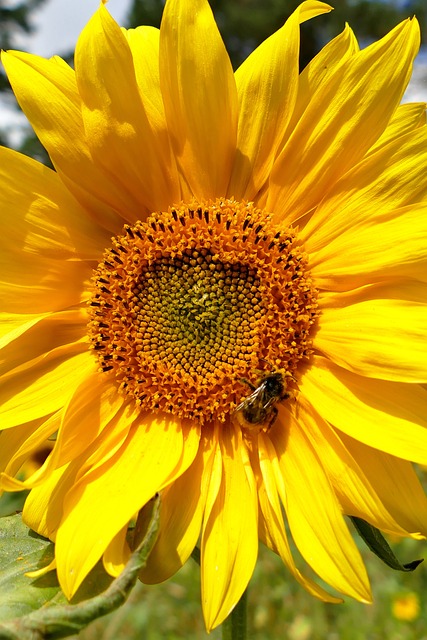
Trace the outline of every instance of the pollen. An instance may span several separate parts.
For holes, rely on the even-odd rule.
[[[131,396],[143,410],[168,412],[202,422],[215,420],[224,421],[248,392],[243,379],[253,379],[256,371],[279,368],[294,379],[299,364],[311,354],[310,330],[317,317],[316,291],[312,284],[305,254],[297,239],[297,229],[275,227],[271,221],[271,215],[249,203],[222,199],[214,202],[195,202],[174,207],[167,212],[154,213],[147,219],[132,226],[125,225],[123,234],[114,238],[94,273],[89,315],[88,333],[102,373],[115,378],[120,393]]]

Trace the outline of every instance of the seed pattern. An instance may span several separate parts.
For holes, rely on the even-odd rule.
[[[115,237],[94,274],[88,332],[102,371],[115,377],[121,392],[133,396],[143,409],[165,411],[204,422],[214,419],[224,421],[248,392],[241,378],[253,378],[255,370],[278,367],[293,377],[300,361],[308,358],[311,352],[310,330],[317,316],[316,292],[311,282],[306,256],[296,240],[295,230],[274,228],[268,214],[248,203],[231,200],[218,200],[212,203],[193,203],[172,208],[167,212],[153,214],[144,222],[125,227],[123,235]]]

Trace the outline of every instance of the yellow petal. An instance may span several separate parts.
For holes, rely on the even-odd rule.
[[[29,437],[41,426],[46,419],[43,418],[20,425],[9,431],[0,431],[0,471],[3,472],[9,463],[11,458],[27,439]]]
[[[67,493],[88,470],[94,470],[113,457],[123,444],[129,432],[130,426],[138,414],[125,406],[112,417],[102,432],[88,447],[84,448],[80,455],[70,462],[60,467],[56,463],[60,461],[62,452],[57,440],[56,447],[50,455],[40,473],[36,474],[35,488],[32,489],[25,505],[27,521],[30,527],[42,534],[53,539],[62,517],[64,497]],[[7,481],[10,485],[9,477]]]
[[[28,157],[9,149],[0,147],[0,209],[6,213],[0,217],[0,238],[5,251],[17,251],[65,261],[67,259],[98,260],[110,238],[110,234],[95,224],[66,188],[56,172]]]
[[[371,216],[360,220],[351,229],[347,229],[324,245],[322,249],[311,256],[310,271],[319,288],[335,291],[354,289],[387,278],[414,278],[425,281],[427,277],[427,204],[415,204],[397,209],[392,212],[384,212],[381,208]]]
[[[167,579],[176,573],[188,559],[196,544],[200,534],[208,487],[208,481],[211,475],[212,465],[216,449],[216,434],[213,430],[202,436],[198,453],[191,466],[172,484],[163,491],[161,499],[160,526],[160,532],[155,544],[149,556],[146,567],[142,570],[139,576],[142,581],[149,584],[161,582]]]
[[[106,571],[110,576],[117,577],[122,572],[129,559],[131,552],[126,538],[128,529],[127,523],[115,536],[105,550],[103,557],[103,564]]]
[[[243,443],[240,428],[232,425],[221,427],[220,440],[222,459],[222,479],[220,489],[210,510],[207,506],[202,535],[201,560],[202,602],[206,627],[209,631],[221,624],[237,603],[246,588],[254,569],[258,548],[257,519],[257,497],[254,479],[242,455]]]
[[[300,382],[300,391],[322,417],[338,429],[359,441],[377,449],[407,460],[427,464],[427,421],[425,415],[427,392],[419,385],[389,382],[362,377],[345,370],[323,357],[315,356],[311,367],[307,369]]]
[[[207,517],[206,514],[209,514],[213,509],[221,488],[223,472],[223,466],[221,449],[219,444],[220,436],[220,429],[217,423],[213,428],[213,436],[214,442],[212,450],[212,456],[211,467],[207,469],[203,480],[206,488],[205,522]]]
[[[134,203],[126,197],[126,193],[116,187],[94,163],[88,148],[81,112],[81,99],[78,93],[73,70],[54,60],[46,60],[35,55],[18,52],[2,53],[1,58],[19,104],[31,123],[39,139],[47,150],[59,176],[76,198],[85,208],[90,216],[111,232],[117,232],[122,228],[123,220],[132,221],[137,218],[137,211],[132,209]]]
[[[95,225],[63,185],[56,173],[31,159],[8,149],[0,149],[0,209],[5,212],[0,221],[0,295],[2,302],[2,310],[14,314],[43,313],[77,305],[86,296],[86,280],[90,277],[93,264],[89,261],[99,258],[107,240],[107,234]]]
[[[102,374],[97,371],[86,377],[75,390],[68,404],[63,411],[56,429],[58,432],[54,448],[42,466],[33,474],[20,483],[21,488],[31,488],[44,482],[54,469],[58,468],[76,458],[85,452],[86,463],[92,462],[90,446],[104,429],[116,416],[124,404],[124,398],[117,393],[117,389],[115,385],[107,383]],[[98,457],[102,448],[98,442],[95,448]],[[113,443],[109,440],[109,452],[113,455]],[[119,437],[119,447],[122,442]]]
[[[57,464],[61,466],[82,453],[84,449],[90,445],[103,430],[109,422],[115,418],[118,412],[125,404],[123,396],[117,393],[116,385],[97,370],[87,377],[76,389],[64,411],[63,416],[54,451],[58,449],[59,456]]]
[[[197,198],[215,198],[225,194],[229,179],[236,146],[237,112],[237,94],[233,72],[230,61],[207,0],[169,0],[165,6],[160,31],[160,80],[167,121],[175,154],[178,160],[183,177],[183,196],[185,200],[193,195]]]
[[[268,546],[278,553],[294,577],[309,593],[325,602],[342,602],[342,600],[331,595],[309,578],[304,576],[297,568],[293,560],[287,537],[275,479],[275,473],[273,467],[277,461],[276,453],[268,437],[260,432],[258,440],[260,467],[259,471],[262,476],[258,486],[258,495],[261,509],[260,520],[260,536]]]
[[[363,468],[364,473],[387,509],[399,524],[408,531],[419,531],[423,536],[427,536],[427,498],[423,487],[411,463],[400,459],[367,446],[341,432],[340,436],[347,449]]]
[[[316,92],[321,84],[326,82],[326,81],[334,70],[345,63],[349,58],[359,51],[358,43],[350,27],[346,25],[342,33],[337,36],[323,47],[319,53],[308,63],[299,76],[298,91],[294,112],[289,127],[289,131],[293,130]]]
[[[166,119],[160,85],[159,60],[159,45],[160,33],[159,29],[149,26],[141,26],[134,29],[123,30],[129,44],[133,59],[136,80],[141,100],[151,127],[157,136],[161,136],[163,144],[169,145],[167,139],[168,135]]]
[[[321,2],[308,1],[301,4],[288,19],[284,26],[266,40],[244,61],[235,74],[239,103],[239,112],[237,146],[237,152],[228,192],[237,199],[253,200],[256,195],[268,178],[277,152],[283,141],[287,127],[293,113],[298,87],[300,34],[299,25],[306,20],[331,10],[330,6]]]
[[[326,294],[322,295],[322,310],[319,320],[319,327],[313,341],[314,347],[327,356],[335,363],[363,376],[403,382],[427,382],[427,343],[425,337],[427,322],[427,284],[414,281],[404,281],[396,283],[366,287],[348,293]]]
[[[284,504],[293,538],[301,554],[321,578],[339,591],[363,602],[371,602],[371,597],[369,583],[362,559],[344,521],[338,502],[317,453],[307,437],[302,426],[298,424],[290,413],[286,412],[287,435],[280,429],[271,429],[271,439],[278,457],[286,495],[280,495]],[[281,421],[285,420],[285,410],[279,409]]]
[[[75,63],[77,85],[82,101],[82,116],[89,149],[95,164],[103,169],[105,175],[132,203],[132,211],[142,210],[149,211],[162,210],[180,199],[176,169],[171,157],[168,139],[160,139],[150,125],[136,80],[132,53],[125,35],[104,6],[101,6],[82,31],[76,46]]]
[[[59,427],[61,417],[60,412],[58,412],[46,419],[42,418],[13,428],[13,429],[0,433],[0,470],[5,472],[9,476],[14,476],[29,457],[42,446],[46,441]],[[7,491],[22,490],[22,482],[8,477],[3,476],[1,479],[1,487]]]
[[[412,64],[419,47],[419,28],[416,20],[408,20],[399,25],[382,39],[349,58],[346,63],[335,70],[314,95],[288,142],[273,166],[270,181],[267,209],[276,212],[277,219],[291,221],[295,220],[319,203],[328,189],[349,169],[358,162],[384,131],[393,112],[397,108],[410,77]]]
[[[85,344],[78,343],[55,349],[45,356],[38,357],[35,362],[18,368],[8,374],[2,376],[0,386],[0,417],[2,429],[9,428],[54,413],[65,405],[74,389],[94,368],[95,364],[93,355],[89,353]]]
[[[32,313],[43,314],[77,306],[86,301],[88,296],[87,291],[88,281],[91,271],[87,264],[82,261],[65,261],[53,260],[21,254],[18,260],[16,255],[10,260],[12,256],[0,250],[0,297],[3,311],[12,314],[25,314],[30,308]],[[66,281],[67,286],[63,287]]]
[[[64,498],[69,489],[73,486],[78,468],[78,463],[75,462],[54,471],[47,479],[44,483],[30,491],[25,503],[22,515],[23,521],[26,525],[41,535],[52,540],[55,540],[58,527],[62,517]]]
[[[48,565],[37,570],[25,573],[26,576],[35,579],[39,578],[45,575],[49,572],[56,569],[56,559],[54,558]]]
[[[29,362],[43,356],[53,350],[65,345],[70,345],[79,341],[85,333],[87,321],[87,316],[84,310],[78,309],[70,311],[64,311],[38,317],[38,323],[31,320],[20,327],[4,338],[5,345],[0,350],[0,376],[7,374],[17,367],[24,366]]]
[[[80,464],[76,479],[79,480],[89,474],[93,477],[97,469],[102,468],[107,468],[108,464],[125,445],[126,441],[129,437],[130,430],[134,422],[139,419],[140,413],[139,408],[132,402],[127,402],[122,405],[115,414],[112,414],[110,419],[103,429],[76,460],[80,460]]]
[[[6,313],[0,313],[0,350],[16,340],[30,329],[41,320],[48,316],[50,314],[28,314],[24,313],[20,314]]]
[[[401,105],[397,108],[384,132],[371,148],[367,155],[374,153],[388,144],[414,130],[426,124],[426,103],[409,103]]]
[[[356,231],[359,225],[369,226],[386,219],[395,209],[411,204],[419,204],[427,195],[427,180],[423,168],[427,160],[427,127],[423,126],[391,142],[363,160],[334,185],[330,192],[317,209],[308,223],[301,231],[301,238],[304,242],[306,250],[312,255],[317,251],[326,251],[330,243],[344,234]],[[319,267],[318,275],[324,277]],[[410,234],[409,227],[404,235]],[[318,261],[315,254],[314,261]]]
[[[197,453],[198,438],[192,437],[191,431],[196,428],[186,423],[181,425],[168,415],[151,416],[146,414],[134,422],[122,447],[104,464],[96,466],[82,477],[68,493],[64,505],[64,515],[57,533],[56,552],[58,568],[58,579],[65,594],[69,598],[73,595],[85,577],[101,556],[111,541],[141,507],[166,485],[183,473]],[[183,468],[182,459],[187,466]]]
[[[364,460],[362,456],[353,457],[351,453],[346,447],[342,440],[329,424],[321,417],[307,401],[302,394],[298,399],[297,417],[320,458],[342,507],[346,514],[359,517],[369,522],[374,526],[393,535],[404,536],[417,533],[418,529],[405,530],[396,522],[387,510],[366,476],[364,472]],[[372,450],[374,456],[379,452]],[[413,536],[419,539],[419,535]]]

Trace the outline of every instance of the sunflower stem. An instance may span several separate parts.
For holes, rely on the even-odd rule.
[[[246,640],[247,636],[247,591],[246,589],[241,598],[227,619],[223,622],[222,629],[222,640]]]

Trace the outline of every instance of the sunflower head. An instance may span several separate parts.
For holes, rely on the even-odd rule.
[[[281,367],[287,376],[292,377],[302,359],[308,360],[311,350],[310,330],[316,318],[316,293],[307,266],[307,259],[291,228],[277,228],[271,222],[271,216],[249,203],[223,199],[212,203],[193,203],[171,208],[168,212],[152,214],[145,222],[125,226],[123,235],[114,238],[112,247],[107,249],[93,276],[93,294],[90,301],[89,335],[102,372],[116,384],[125,397],[129,394],[145,411],[165,411],[177,416],[191,418],[203,423],[215,420],[224,423],[248,392],[244,379],[254,379],[261,367]]]
[[[299,73],[300,24],[332,9],[316,0],[306,1],[234,71],[207,0],[166,0],[161,28],[120,29],[102,3],[78,39],[74,69],[57,57],[50,60],[12,51],[1,55],[17,99],[51,157],[54,171],[8,149],[0,149],[0,203],[9,214],[0,218],[2,326],[0,341],[0,468],[3,489],[31,489],[22,516],[31,528],[55,541],[55,563],[61,588],[70,599],[101,557],[108,574],[119,576],[131,552],[129,525],[157,493],[161,494],[160,533],[140,578],[147,583],[161,582],[176,573],[200,543],[203,612],[208,631],[220,624],[237,603],[252,576],[260,540],[281,557],[290,574],[311,594],[327,602],[341,601],[295,566],[288,535],[317,575],[338,592],[369,603],[370,588],[363,562],[344,518],[347,514],[395,536],[422,538],[427,530],[427,501],[411,462],[427,463],[426,325],[427,139],[424,104],[400,105],[420,42],[417,20],[407,20],[362,51],[348,26]],[[16,478],[23,463],[54,433],[56,443],[43,464],[24,480]]]

